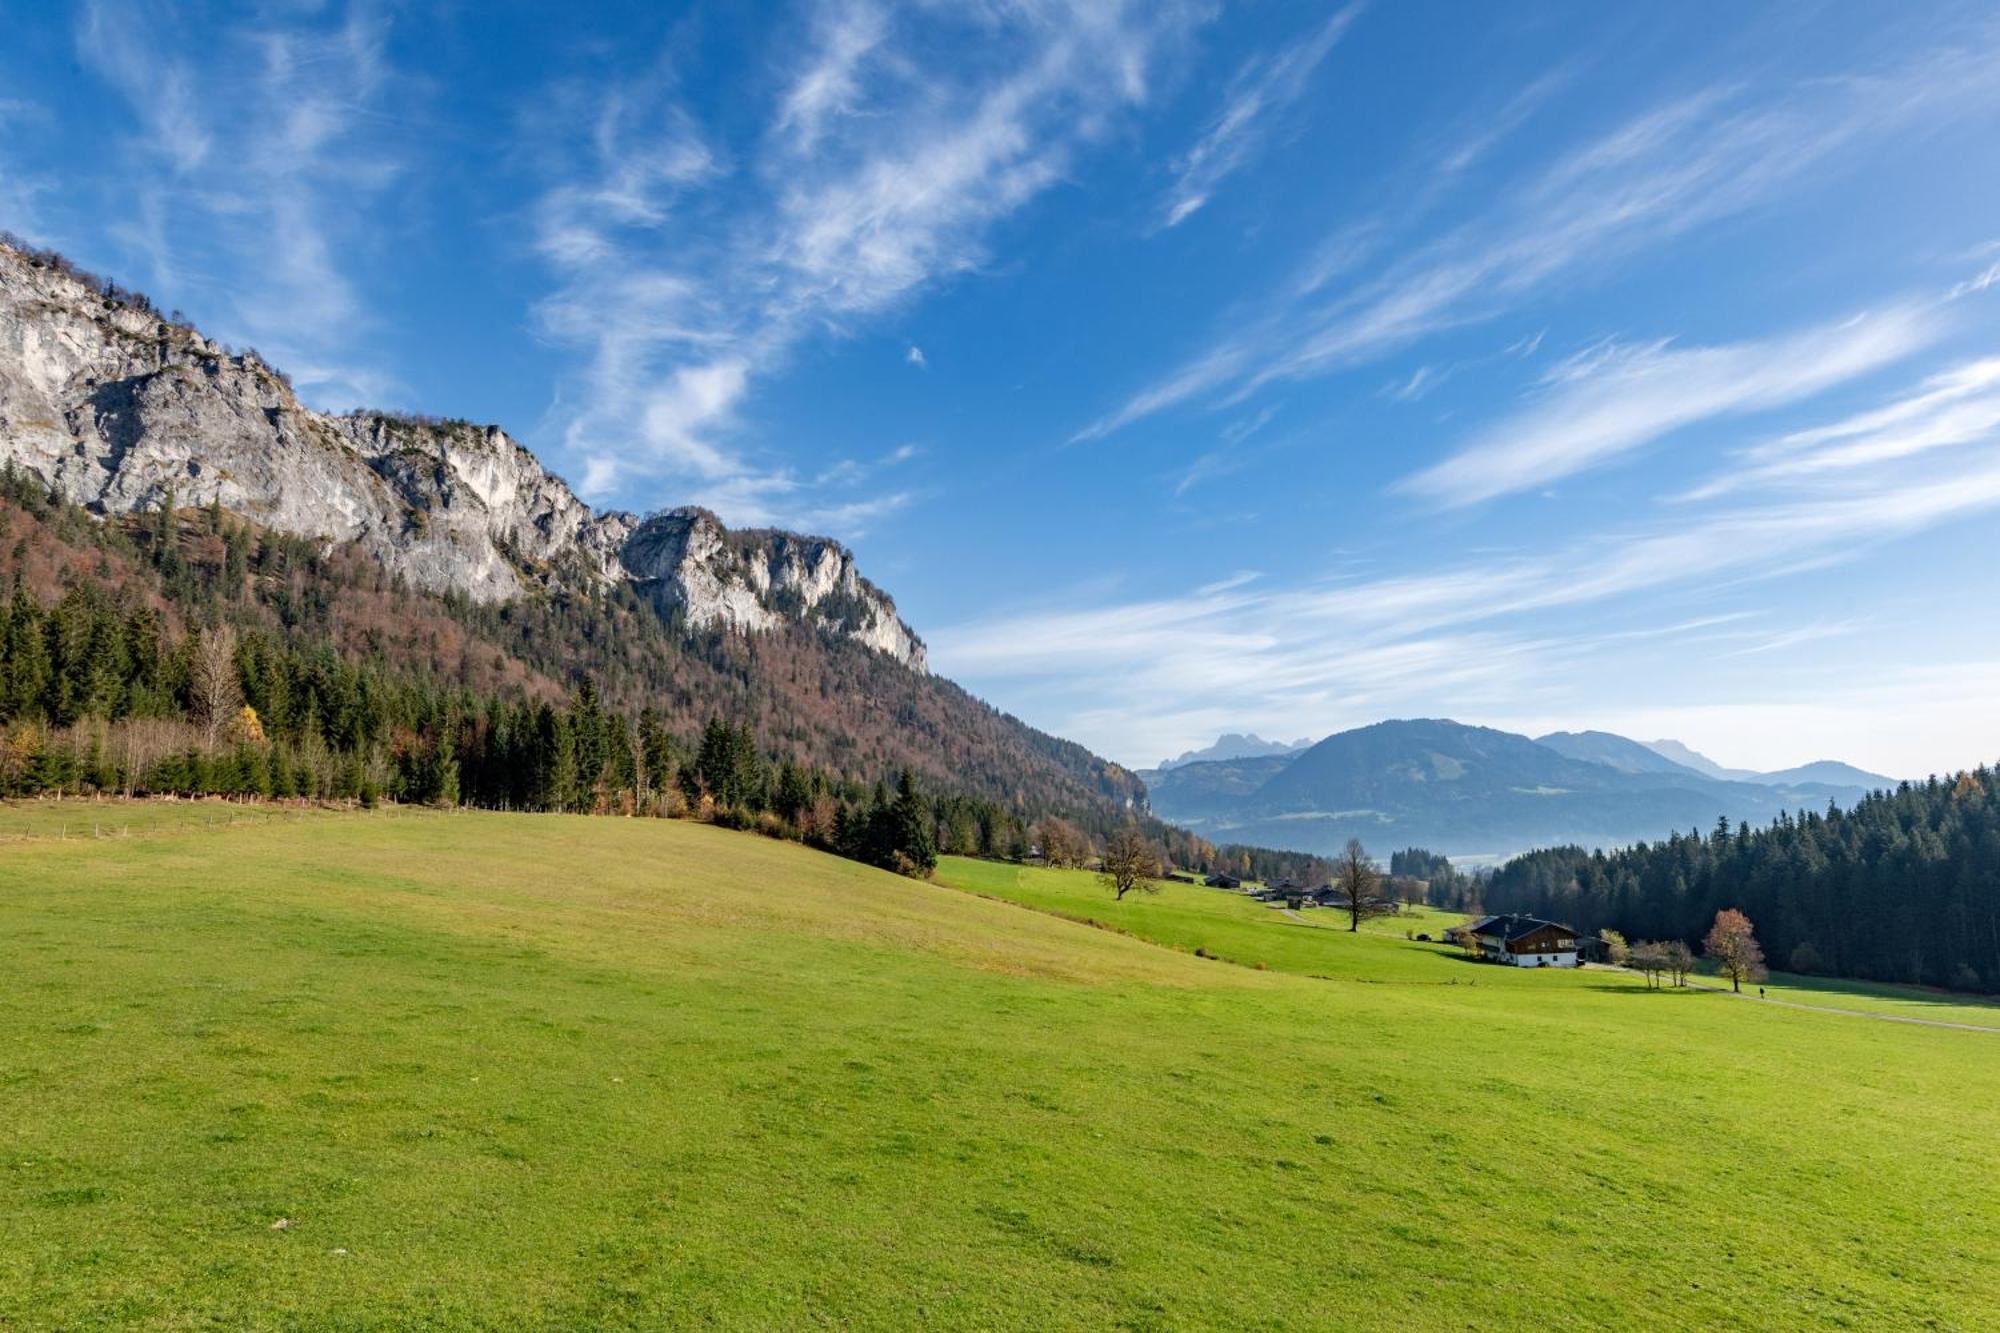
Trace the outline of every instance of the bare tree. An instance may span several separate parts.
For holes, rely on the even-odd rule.
[[[1067,821],[1057,817],[1051,816],[1040,821],[1035,827],[1035,839],[1045,863],[1052,867],[1074,867],[1082,865],[1089,855],[1089,840],[1081,831]]]
[[[1737,909],[1724,909],[1718,913],[1704,943],[1704,952],[1716,962],[1719,971],[1732,981],[1732,990],[1740,993],[1741,981],[1760,981],[1766,974],[1762,949],[1755,937],[1752,922]]]
[[[1393,914],[1397,911],[1395,902],[1381,892],[1381,875],[1358,839],[1350,839],[1335,864],[1333,881],[1334,905],[1350,916],[1350,932],[1358,931],[1360,920]]]
[[[1666,946],[1658,942],[1642,941],[1631,946],[1629,952],[1629,965],[1646,977],[1649,988],[1658,988],[1660,974],[1667,969]]]
[[[193,644],[190,661],[190,701],[195,718],[203,728],[207,743],[212,747],[235,715],[240,701],[240,688],[234,659],[236,640],[233,628],[225,624],[201,631]]]
[[[1130,891],[1158,892],[1162,858],[1158,849],[1135,824],[1128,824],[1108,836],[1101,860],[1100,880],[1121,901]]]
[[[1687,977],[1692,970],[1695,960],[1694,954],[1683,941],[1676,939],[1666,942],[1662,945],[1665,968],[1671,973],[1676,986],[1685,986]]]

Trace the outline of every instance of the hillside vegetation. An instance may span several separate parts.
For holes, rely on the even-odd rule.
[[[1860,800],[1868,788],[1758,774],[1750,781],[1722,780],[1673,761],[1635,742],[1605,733],[1555,734],[1540,739],[1441,719],[1399,719],[1339,732],[1298,753],[1270,757],[1187,764],[1149,778],[1155,811],[1210,838],[1333,854],[1352,836],[1371,844],[1421,846],[1459,858],[1484,859],[1564,843],[1610,848],[1712,824],[1718,816],[1765,823],[1783,812]]]
[[[326,543],[270,531],[213,506],[99,520],[9,464],[0,475],[0,725],[22,757],[10,760],[0,745],[0,795],[91,785],[89,773],[32,773],[31,756],[53,749],[56,766],[89,761],[94,743],[113,767],[138,750],[142,770],[188,739],[156,724],[200,719],[193,661],[201,633],[229,632],[235,696],[252,705],[303,793],[352,797],[365,779],[405,799],[434,800],[445,764],[456,765],[467,800],[589,808],[598,784],[635,786],[630,750],[643,710],[686,757],[711,717],[746,726],[765,755],[822,771],[832,786],[858,789],[912,771],[934,791],[977,799],[1022,823],[1052,811],[1097,827],[1114,825],[1145,792],[1133,775],[1074,744],[1032,729],[939,677],[919,673],[862,646],[797,625],[755,634],[697,631],[668,622],[627,587],[596,595],[553,589],[495,606],[413,590],[356,543]],[[598,721],[617,720],[626,744],[556,762],[579,720],[577,692],[588,680]],[[475,789],[481,767],[522,774],[528,749],[534,762],[564,773],[566,792],[538,793]],[[255,791],[209,775],[175,771],[169,790]],[[509,731],[546,733],[508,748]],[[122,788],[151,776],[142,771],[106,785]]]
[[[1634,937],[1698,939],[1719,908],[1738,907],[1752,916],[1771,962],[1796,971],[1976,991],[2000,990],[2000,778],[1984,767],[1947,780],[1934,779],[1871,795],[1854,806],[1780,817],[1764,828],[1721,823],[1709,834],[1694,832],[1610,853],[1563,846],[1523,855],[1500,868],[1483,890],[1488,908],[1553,916],[1587,930],[1614,927]]]
[[[410,811],[335,814],[222,804],[49,803],[0,809],[0,1218],[0,1327],[775,1327],[1992,1327],[2000,1318],[2000,1180],[1982,1166],[2000,1125],[2000,1037],[1804,1013],[1698,993],[1650,992],[1615,975],[1522,973],[1464,963],[1393,934],[1238,922],[1295,940],[1261,972],[769,840],[686,822]],[[1128,903],[1153,914],[1235,901],[1164,895]],[[1087,878],[1031,875],[1025,891],[1083,893]],[[944,876],[972,883],[974,862],[946,861]]]

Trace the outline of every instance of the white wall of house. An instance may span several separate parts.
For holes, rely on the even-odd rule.
[[[1557,951],[1516,955],[1502,951],[1500,955],[1501,961],[1517,966],[1534,968],[1545,965],[1552,967],[1578,967],[1578,957],[1575,951]]]

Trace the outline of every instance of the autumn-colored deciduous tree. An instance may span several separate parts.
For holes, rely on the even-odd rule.
[[[1758,981],[1766,975],[1762,949],[1755,937],[1753,925],[1743,913],[1735,909],[1724,909],[1718,913],[1704,941],[1704,953],[1716,963],[1720,972],[1731,980],[1733,991],[1739,992],[1743,980]]]
[[[266,743],[266,734],[256,710],[246,703],[239,708],[228,724],[227,735],[231,743],[261,745]]]
[[[1121,901],[1130,891],[1158,892],[1161,858],[1158,849],[1135,824],[1128,824],[1108,835],[1101,861],[1100,880]]]
[[[1631,954],[1631,949],[1625,937],[1619,932],[1608,928],[1600,931],[1600,939],[1604,945],[1606,961],[1615,966],[1622,966],[1626,964]]]
[[[1063,819],[1053,816],[1042,819],[1036,826],[1034,836],[1044,862],[1051,867],[1065,868],[1081,866],[1088,858],[1090,850],[1088,838],[1074,825]]]

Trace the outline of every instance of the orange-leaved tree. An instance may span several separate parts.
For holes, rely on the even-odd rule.
[[[1743,913],[1735,909],[1725,909],[1718,912],[1713,924],[1704,941],[1704,951],[1717,965],[1720,972],[1731,980],[1733,990],[1739,992],[1744,980],[1757,981],[1766,975],[1762,949],[1755,937],[1753,925]]]

